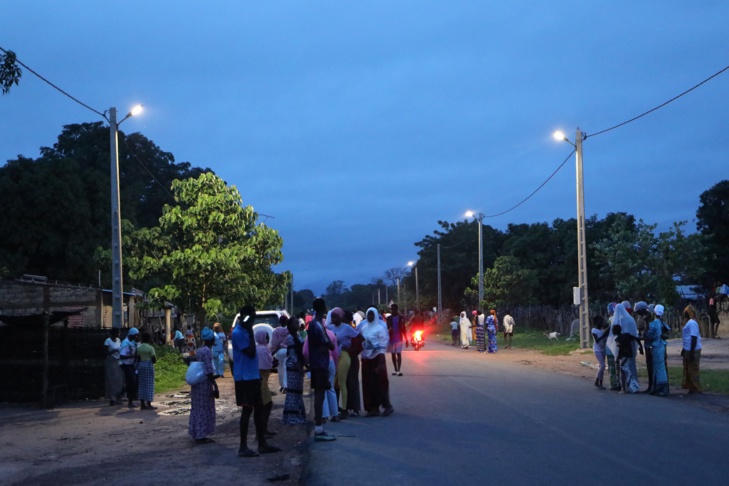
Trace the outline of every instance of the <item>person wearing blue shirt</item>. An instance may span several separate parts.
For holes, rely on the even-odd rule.
[[[239,319],[231,335],[233,354],[233,375],[235,382],[236,403],[243,408],[240,420],[240,444],[238,452],[239,457],[255,457],[262,453],[280,452],[280,448],[268,444],[265,435],[265,409],[262,401],[261,388],[261,381],[254,337],[252,328],[256,315],[256,310],[249,305],[241,308],[239,312]],[[247,447],[247,436],[251,413],[253,413],[258,442],[258,453]]]

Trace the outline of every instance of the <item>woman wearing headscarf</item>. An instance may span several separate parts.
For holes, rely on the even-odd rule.
[[[340,307],[335,307],[330,313],[330,317],[328,325],[328,329],[334,333],[338,345],[339,357],[337,363],[337,370],[336,374],[341,400],[340,414],[341,418],[346,418],[348,415],[347,405],[348,401],[348,385],[347,381],[352,361],[349,353],[352,339],[360,334],[352,326],[343,323],[344,312]]]
[[[395,412],[389,400],[389,381],[386,362],[385,353],[389,339],[388,331],[386,325],[380,318],[376,308],[370,306],[366,313],[366,318],[360,325],[360,330],[364,339],[362,355],[362,386],[364,405],[368,417],[381,416],[387,416]],[[385,411],[380,412],[381,405]]]
[[[336,336],[329,327],[333,325],[332,320],[332,315],[333,309],[327,313],[324,325],[324,329],[330,341],[335,347],[329,351],[329,365],[328,367],[330,388],[325,391],[325,399],[323,403],[323,417],[334,422],[339,421],[339,413],[337,403],[337,398],[335,386],[336,383],[337,365],[339,357],[339,348]]]
[[[488,353],[496,353],[498,349],[497,343],[498,323],[496,312],[494,309],[492,309],[486,321],[487,332],[488,336]]]
[[[218,389],[215,379],[215,369],[213,365],[211,349],[215,342],[215,336],[211,328],[205,327],[201,333],[203,345],[198,348],[195,355],[196,360],[203,363],[203,368],[207,379],[196,385],[191,385],[191,410],[189,420],[188,432],[197,444],[203,444],[215,441],[207,436],[214,434],[216,418],[215,400],[219,395]]]
[[[479,310],[475,320],[476,329],[475,332],[476,333],[477,351],[484,354],[486,341],[485,340],[486,333],[485,326],[485,318],[482,311]]]
[[[598,369],[594,386],[599,389],[604,390],[603,381],[605,366],[606,341],[609,334],[604,320],[602,316],[598,315],[593,320],[593,324],[594,326],[591,331],[594,343],[593,345],[593,349],[598,365]]]
[[[287,392],[283,412],[282,423],[288,425],[294,425],[305,424],[307,420],[305,407],[303,399],[304,377],[304,372],[305,360],[303,354],[303,344],[304,342],[299,333],[299,320],[295,317],[291,317],[286,325],[290,335],[286,338],[287,351],[286,362],[287,384]]]
[[[120,333],[119,328],[111,328],[110,337],[105,340],[104,345],[107,349],[105,364],[105,384],[106,398],[110,400],[109,406],[121,404],[124,385],[124,377],[120,363],[120,352],[121,342],[119,338]]]
[[[288,327],[287,327],[289,318],[283,315],[279,319],[279,326],[274,329],[272,335],[269,347],[272,353],[278,362],[277,373],[278,371],[279,392],[284,392],[287,386],[286,375],[286,366],[287,346],[286,342],[289,335]]]
[[[154,365],[157,359],[155,350],[151,343],[151,335],[147,332],[142,332],[141,337],[142,343],[137,347],[138,365],[137,374],[138,372],[138,395],[140,402],[140,408],[146,410],[157,410],[151,403],[154,399],[155,379],[155,372]]]
[[[213,329],[215,336],[215,342],[212,350],[213,358],[213,362],[215,370],[215,374],[220,377],[224,377],[224,359],[227,339],[220,323],[216,322],[213,327]]]
[[[696,318],[696,311],[690,304],[683,310],[683,317],[687,321],[682,331],[682,350],[681,355],[683,359],[683,379],[682,387],[688,390],[689,394],[702,393],[702,389],[700,381],[700,363],[702,344],[698,324]]]
[[[632,376],[637,381],[638,377],[636,361],[636,351],[638,348],[643,355],[643,348],[639,344],[640,337],[639,336],[635,319],[629,313],[624,303],[616,305],[612,322],[612,326],[619,325],[622,333],[631,335],[633,338],[630,344],[632,347],[632,357],[626,358],[626,363],[622,366],[621,371],[625,372],[624,367],[630,373],[630,377],[625,377],[626,384]],[[620,355],[616,350],[614,356]]]
[[[265,434],[269,436],[276,434],[268,430],[269,418],[273,407],[272,396],[269,386],[269,379],[273,365],[273,357],[268,346],[269,337],[267,330],[262,328],[255,331],[254,336],[256,343],[256,352],[258,360],[260,377],[261,377],[261,392],[262,402],[264,406],[264,426]]]
[[[663,321],[662,317],[664,313],[664,306],[659,304],[655,306],[654,310],[655,318],[649,325],[645,338],[646,352],[652,354],[652,385],[651,394],[663,397],[667,396],[669,392],[669,387],[666,358],[666,341],[670,332],[670,327]]]
[[[348,352],[351,362],[347,378],[347,393],[346,406],[344,400],[342,403],[350,416],[358,417],[361,411],[360,372],[360,354],[363,348],[363,343],[364,339],[357,329],[354,318],[355,313],[349,311],[345,311],[344,318],[344,324],[357,330],[357,336],[352,338]]]
[[[461,336],[461,345],[464,350],[469,348],[471,333],[471,323],[467,316],[467,313],[464,311],[460,313],[459,324]]]
[[[616,365],[616,359],[618,352],[616,338],[612,331],[612,323],[614,316],[615,308],[617,304],[612,301],[607,307],[608,316],[607,335],[608,333],[605,343],[605,349],[610,385],[610,390],[615,391],[620,391],[620,386]]]

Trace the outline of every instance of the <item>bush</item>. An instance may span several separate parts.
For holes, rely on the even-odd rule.
[[[155,346],[157,361],[155,365],[155,389],[156,393],[162,393],[182,388],[185,384],[185,374],[187,370],[187,366],[184,362],[179,352],[176,348],[166,345]]]

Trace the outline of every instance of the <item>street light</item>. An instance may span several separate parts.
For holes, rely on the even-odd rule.
[[[415,280],[416,302],[416,310],[420,310],[419,303],[419,295],[418,276],[418,272],[417,263],[413,261],[410,261],[406,264],[411,267],[414,267],[415,275]]]
[[[478,277],[479,275],[478,307],[478,309],[481,309],[483,298],[484,288],[483,281],[483,259],[482,238],[482,234],[483,220],[485,216],[482,212],[479,212],[477,216],[474,212],[469,210],[465,214],[466,217],[473,217],[478,220],[479,224],[478,229],[478,244],[479,266]]]
[[[574,145],[562,131],[555,131],[552,136],[557,140],[566,142],[575,147],[576,159],[576,190],[577,212],[578,258],[578,286],[575,290],[573,299],[575,304],[579,304],[580,338],[581,349],[589,348],[589,320],[586,245],[584,204],[583,156],[582,143],[587,135],[577,127]]]
[[[142,105],[136,105],[121,121],[117,122],[116,107],[109,108],[110,142],[111,166],[111,216],[112,238],[112,327],[121,329],[123,321],[122,317],[123,301],[122,249],[119,180],[118,128],[120,124],[128,118],[139,114],[142,110]]]

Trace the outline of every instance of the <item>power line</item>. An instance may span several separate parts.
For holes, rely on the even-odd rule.
[[[484,215],[484,218],[491,218],[503,215],[510,212],[520,206],[528,200],[547,184],[547,182],[557,174],[567,162],[575,152],[574,149],[559,166],[555,170],[547,179],[530,194],[525,198],[514,206],[502,212],[495,214],[488,215]]]
[[[151,171],[142,161],[131,148],[129,144],[126,135],[123,139],[126,148],[129,152],[146,171],[159,186],[174,200],[174,195],[170,192],[168,188],[163,185],[155,176]]]
[[[729,69],[729,65],[699,83],[688,89],[678,95],[659,105],[641,114],[619,124],[592,134],[588,135],[590,137],[596,136],[613,130],[637,120],[665,106],[678,99],[718,76]]]
[[[97,110],[82,102],[54,84],[36,72],[31,68],[25,64],[16,57],[16,62],[46,83],[77,103],[81,105],[104,118],[106,118],[105,114]],[[0,48],[1,51],[7,54],[7,51],[1,47]]]

